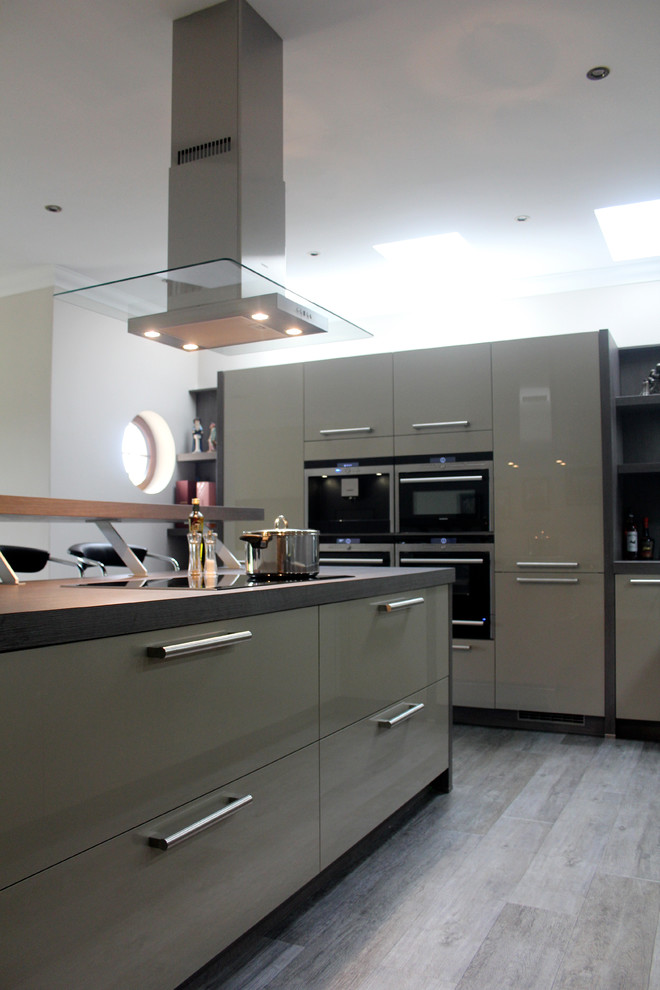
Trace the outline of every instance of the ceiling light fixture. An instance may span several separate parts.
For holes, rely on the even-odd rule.
[[[529,215],[522,215],[522,214],[515,217],[515,220],[520,223],[523,223],[531,219]]]
[[[195,343],[189,342],[191,343],[186,343],[182,345],[182,349],[190,352],[195,351],[199,349],[198,345]]]
[[[610,74],[610,69],[606,66],[595,66],[586,72],[586,76],[589,80],[596,81],[604,79]]]
[[[302,329],[298,327],[293,326],[288,328],[284,331],[286,335],[291,336],[299,336],[303,333]]]
[[[49,204],[44,207],[47,212],[57,213],[62,212],[62,207],[56,204]]]
[[[156,339],[160,336],[160,332],[152,329],[145,331],[144,336],[150,339]]]
[[[613,261],[624,261],[659,256],[660,252],[660,199],[598,209],[594,211]]]

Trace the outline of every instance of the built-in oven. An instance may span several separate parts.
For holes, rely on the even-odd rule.
[[[397,513],[396,525],[398,533],[413,534],[489,534],[492,529],[491,518],[492,462],[483,455],[439,455],[421,459],[417,457],[397,459],[396,470]]]
[[[321,532],[321,543],[327,538],[346,537],[362,537],[389,534],[393,531],[394,511],[394,469],[392,464],[377,463],[368,459],[362,460],[323,462],[308,462],[305,467],[306,511],[306,527]]]
[[[404,567],[453,567],[455,571],[455,580],[452,586],[452,629],[454,637],[481,639],[491,639],[492,629],[493,543],[472,541],[467,537],[444,536],[422,542],[412,541],[401,542],[397,546],[397,565]]]
[[[319,551],[320,557],[319,561],[321,565],[345,566],[390,567],[395,565],[394,543],[381,541],[379,537],[372,540],[365,538],[337,537],[333,542],[327,539],[320,543]]]

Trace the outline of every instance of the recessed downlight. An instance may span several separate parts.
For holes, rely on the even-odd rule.
[[[144,334],[145,338],[156,339],[161,336],[160,332],[156,330],[147,330]]]
[[[183,345],[183,349],[190,352],[198,350],[198,345],[195,343],[186,343],[184,344]]]
[[[303,331],[300,327],[292,326],[285,329],[285,334],[289,336],[298,336],[303,334]]]
[[[523,223],[528,221],[531,219],[529,215],[525,215],[521,214],[515,217],[515,220],[520,223]]]
[[[250,315],[252,319],[258,322],[263,322],[268,320],[268,314],[264,312],[259,311]]]
[[[589,80],[596,81],[606,78],[610,73],[609,67],[605,66],[596,66],[587,71],[586,76]]]
[[[48,204],[44,206],[45,210],[53,213],[57,213],[62,212],[62,206],[55,204]]]

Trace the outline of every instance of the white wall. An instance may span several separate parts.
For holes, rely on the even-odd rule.
[[[50,482],[50,434],[52,289],[42,289],[0,297],[0,494],[48,497]],[[49,526],[40,521],[3,522],[0,518],[0,542],[24,544],[48,548]]]
[[[660,340],[660,280],[650,281],[505,299],[477,291],[444,298],[440,291],[434,302],[434,316],[426,316],[418,312],[414,292],[410,293],[410,313],[361,323],[359,313],[338,310],[340,315],[373,332],[373,338],[355,342],[330,345],[315,343],[279,355],[271,351],[261,354],[220,357],[221,367],[225,370],[318,360],[336,357],[507,339],[609,329],[619,347],[656,343]]]
[[[122,432],[137,413],[153,409],[167,421],[174,435],[177,453],[190,450],[194,406],[188,390],[199,386],[199,357],[151,342],[128,333],[124,322],[79,307],[61,299],[54,300],[52,383],[51,443],[51,496],[55,497],[153,503],[173,503],[175,477],[163,492],[149,496],[132,485],[124,471],[121,459]],[[73,542],[104,540],[96,526],[84,522],[52,524],[52,552],[61,554]],[[116,526],[129,541],[140,543],[159,552],[167,552],[166,525],[155,523],[129,523]]]

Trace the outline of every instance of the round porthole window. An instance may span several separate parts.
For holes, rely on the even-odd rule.
[[[171,480],[174,473],[176,458],[174,438],[165,419],[153,411],[142,411],[133,418],[124,431],[122,443],[122,459],[125,470],[132,484],[149,494],[161,492]]]

